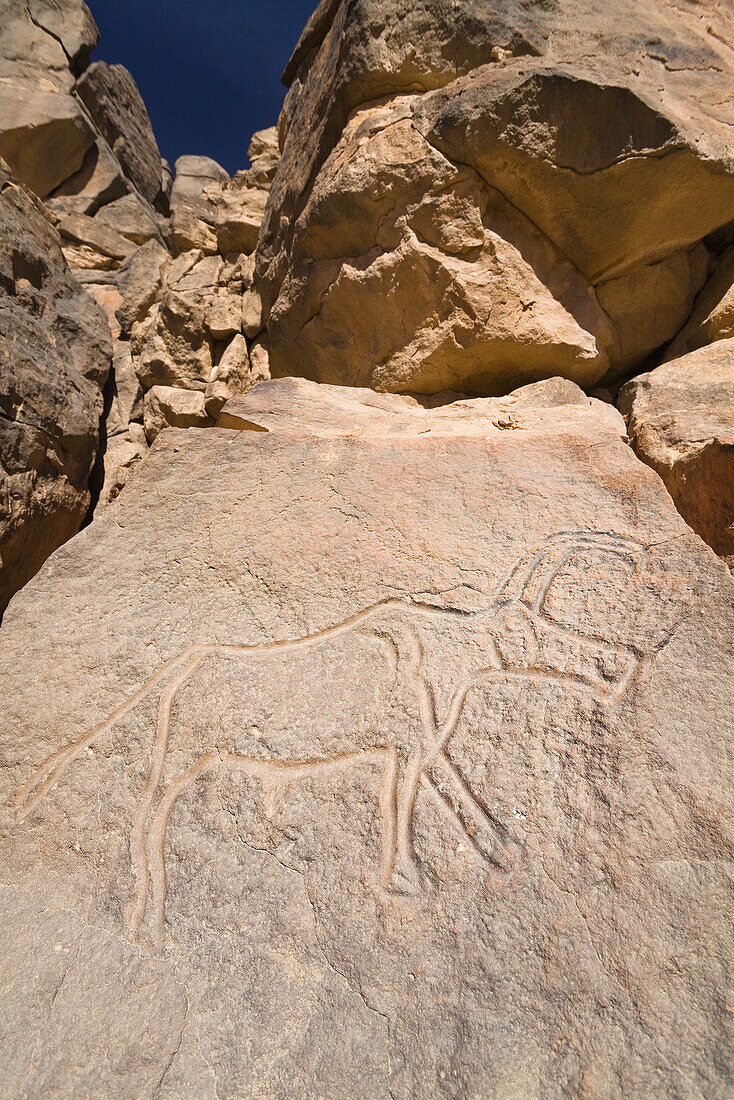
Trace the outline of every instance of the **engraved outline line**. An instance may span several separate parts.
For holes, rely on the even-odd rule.
[[[500,609],[507,600],[508,591],[520,581],[522,590],[514,598],[543,621],[544,627],[558,638],[576,643],[592,642],[627,659],[628,667],[613,689],[600,677],[547,672],[538,668],[519,670],[492,668],[458,686],[451,699],[445,721],[438,727],[431,687],[422,674],[422,652],[419,640],[411,630],[406,631],[413,650],[408,665],[410,682],[418,698],[425,751],[416,750],[406,771],[401,792],[397,790],[397,745],[393,745],[391,761],[386,758],[391,746],[367,751],[380,752],[385,762],[385,776],[380,800],[383,811],[383,872],[396,858],[403,864],[415,859],[410,831],[418,785],[422,780],[433,786],[441,801],[445,797],[426,772],[440,762],[446,767],[470,812],[498,831],[442,751],[457,728],[470,689],[499,678],[575,684],[580,690],[617,699],[626,689],[641,656],[631,647],[623,647],[592,635],[564,630],[543,609],[551,584],[566,563],[589,550],[626,558],[634,564],[633,554],[643,549],[639,541],[602,533],[558,533],[520,561],[498,588],[490,605],[473,613],[407,599],[389,598],[360,611],[337,624],[300,638],[245,645],[200,644],[191,646],[161,666],[127,701],[119,706],[98,726],[48,758],[18,791],[17,804],[29,799],[18,815],[21,821],[78,755],[140,701],[169,671],[180,670],[162,692],[153,757],[131,836],[131,859],[138,896],[131,921],[136,930],[145,912],[149,870],[146,852],[151,808],[160,785],[166,757],[174,695],[209,654],[241,656],[305,648],[317,640],[338,635],[388,609],[410,610],[415,614],[431,618],[479,618]],[[224,757],[219,753],[205,755],[185,773],[185,784]],[[293,779],[338,761],[334,757],[322,761],[287,765]],[[530,582],[541,569],[550,571],[533,603],[522,599]],[[255,766],[256,759],[227,755],[230,765],[263,775],[262,765]],[[153,817],[157,823],[162,804],[167,804],[166,821],[177,796],[178,786],[164,795]],[[457,824],[462,825],[460,814],[446,801]],[[493,644],[492,664],[498,660],[497,648]],[[567,550],[558,562],[553,551]],[[345,754],[349,762],[362,753]],[[165,828],[160,837],[162,860]],[[384,814],[388,805],[395,806],[390,814]],[[389,836],[391,820],[396,836]]]
[[[354,761],[378,757],[384,760],[398,750],[394,744],[343,753],[323,759],[276,761],[220,750],[205,753],[187,769],[171,780],[153,815],[146,845],[148,856],[153,909],[153,938],[156,943],[160,942],[165,920],[166,881],[164,846],[168,822],[175,803],[187,786],[207,771],[221,764],[257,777],[263,782],[279,771],[288,778],[288,783],[311,776],[316,772],[349,765]],[[432,787],[465,836],[473,840],[464,828],[461,819],[427,772],[438,763],[448,769],[463,800],[496,837],[503,850],[511,833],[500,823],[494,822],[472,793],[445,754],[445,746],[454,734],[462,715],[466,700],[471,690],[488,682],[505,679],[570,685],[594,697],[598,696],[595,688],[563,673],[527,673],[498,669],[463,682],[454,692],[446,721],[438,727],[436,740],[431,744],[429,753],[417,769],[416,787],[422,780]],[[136,934],[147,907],[148,893],[147,881],[137,883],[138,895],[135,910],[141,916],[131,929]],[[490,856],[472,841],[474,849],[487,863]],[[498,867],[504,864],[496,855],[493,861]],[[386,879],[381,874],[381,884],[387,890]],[[406,819],[412,821],[412,811]],[[393,782],[393,796],[397,793]]]

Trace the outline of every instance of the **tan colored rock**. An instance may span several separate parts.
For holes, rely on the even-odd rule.
[[[220,253],[252,253],[256,248],[260,226],[262,222],[268,197],[268,191],[261,187],[239,186],[236,179],[223,187],[217,200],[216,213],[216,236]]]
[[[86,283],[85,289],[103,309],[107,318],[110,329],[110,334],[113,340],[119,338],[121,329],[117,314],[118,310],[122,307],[124,300],[116,284],[98,283]]]
[[[0,156],[5,158],[20,181],[43,197],[82,167],[86,153],[97,136],[72,94],[75,74],[83,68],[98,39],[98,30],[86,5],[80,0],[0,0]]]
[[[175,170],[170,200],[171,210],[175,211],[179,205],[190,204],[192,200],[200,198],[204,189],[210,184],[222,184],[229,180],[229,174],[215,161],[209,157],[187,155],[178,158],[175,163]]]
[[[143,391],[136,373],[129,342],[116,340],[114,346],[112,369],[112,400],[106,423],[106,432],[108,440],[119,435],[125,435],[129,432],[130,422],[143,420]]]
[[[164,273],[171,262],[169,254],[157,240],[151,240],[135,251],[121,267],[118,275],[117,286],[123,298],[123,304],[119,309],[117,315],[123,331],[127,333],[131,332],[134,324],[143,320],[153,304],[162,292]]]
[[[270,360],[270,343],[267,333],[262,333],[249,343],[249,351],[253,383],[271,379]]]
[[[98,251],[94,248],[84,244],[73,245],[66,241],[62,250],[66,261],[72,270],[83,272],[102,272],[111,271],[119,266],[119,262],[111,257]]]
[[[105,142],[100,136],[86,152],[81,168],[67,179],[45,200],[48,207],[60,217],[74,212],[93,216],[100,207],[124,196],[128,186],[119,163]]]
[[[166,385],[154,385],[144,396],[144,420],[145,432],[149,445],[153,442],[164,428],[169,427],[187,428],[192,427],[203,427],[212,422],[206,411],[204,393]]]
[[[209,379],[212,365],[211,348],[206,335],[204,309],[172,291],[167,291],[161,300],[154,318],[142,339],[138,338],[139,350],[135,344],[132,351],[137,354],[135,368],[141,383],[145,389],[155,385],[178,386],[193,390],[204,390]]]
[[[91,13],[83,0],[27,0],[27,10],[34,24],[60,43],[68,59],[72,72],[79,73],[87,66],[91,53],[99,42],[99,30]]]
[[[665,352],[665,359],[675,359],[706,344],[734,337],[734,245],[721,256],[709,279],[696,300],[694,309],[688,321]]]
[[[0,98],[0,156],[6,160],[16,176],[40,197],[44,197],[82,168],[87,151],[94,142],[95,134],[87,119],[71,95],[35,86],[3,84]]]
[[[250,338],[257,336],[264,328],[262,300],[256,287],[250,286],[245,292],[242,298],[241,310],[242,316],[241,322],[244,333]]]
[[[62,218],[58,227],[62,239],[70,240],[79,245],[86,246],[101,254],[116,260],[123,260],[131,256],[136,251],[133,243],[114,229],[100,221],[81,214],[71,214]]]
[[[683,518],[716,552],[734,566],[734,339],[719,341],[678,358],[632,380],[620,392],[619,405],[627,420],[630,439],[639,457],[659,473]]]
[[[218,248],[216,233],[206,222],[195,216],[187,206],[181,205],[174,209],[171,219],[170,227],[171,243],[176,254],[184,253],[193,250],[199,250],[203,253],[208,254],[216,253]]]
[[[280,156],[280,151],[278,143],[277,128],[274,126],[257,132],[253,135],[248,148],[247,153],[251,166],[246,175],[248,181],[261,187],[269,187],[274,176]]]
[[[202,301],[206,298],[213,296],[220,286],[221,276],[223,265],[222,259],[217,255],[207,255],[197,260],[189,266],[188,262],[179,269],[180,273],[175,282],[175,288],[177,292]],[[172,278],[174,271],[173,266],[170,273]]]
[[[16,184],[0,161],[0,615],[13,594],[35,574],[52,551],[79,529],[90,503],[89,481],[96,457],[103,404],[102,392],[109,368],[111,353],[107,322],[100,306],[73,280],[60,249],[58,236],[25,189]]]
[[[96,519],[109,504],[116,500],[134,470],[146,455],[149,449],[143,425],[132,422],[124,433],[115,435],[108,439],[104,457],[104,481],[94,514]]]
[[[169,289],[178,289],[178,284],[180,280],[190,273],[203,257],[201,250],[194,249],[180,254],[172,260],[166,270],[166,284]]]
[[[0,824],[3,840],[3,1054],[12,1091],[209,1097],[220,1096],[388,1097],[683,1097],[727,1095],[732,1071],[727,992],[732,983],[732,741],[732,583],[730,575],[680,518],[657,476],[643,465],[594,404],[525,409],[510,428],[462,401],[440,430],[406,431],[395,411],[393,435],[329,438],[294,409],[290,431],[164,430],[113,506],[55,557],[11,604],[0,632],[0,666],[5,698],[0,714]]]
[[[684,250],[658,263],[636,267],[624,275],[596,286],[598,302],[611,320],[617,335],[618,345],[612,357],[614,365],[607,377],[611,380],[637,366],[672,336],[690,314],[694,299],[707,277],[709,256],[704,246],[699,244],[689,251]]]
[[[446,389],[477,393],[506,392],[521,382],[560,374],[589,386],[607,373],[616,334],[590,287],[566,258],[495,190],[489,189],[472,169],[457,168],[438,154],[417,132],[410,118],[411,102],[403,99],[356,112],[318,179],[300,220],[290,269],[269,319],[273,375],[295,373],[321,382],[366,385],[386,391],[434,393]]]
[[[214,299],[210,308],[207,320],[207,326],[214,340],[225,340],[240,332],[242,327],[242,315],[243,309],[241,300],[233,295],[225,294]]]
[[[559,372],[588,386],[622,377],[668,341],[683,323],[702,276],[705,241],[734,218],[734,163],[731,154],[733,56],[725,45],[732,21],[724,5],[705,0],[698,19],[686,3],[651,5],[642,0],[581,5],[575,0],[546,5],[462,3],[460,14],[439,0],[397,0],[386,9],[374,0],[352,6],[322,3],[285,73],[291,86],[279,126],[281,152],[258,245],[257,280],[271,337],[274,373],[296,372],[310,378],[395,390],[457,388],[497,393],[523,380]],[[496,270],[481,251],[506,238],[492,215],[499,194],[523,228],[506,242],[520,254],[508,267],[500,244]],[[390,313],[380,326],[366,323],[386,306]],[[612,323],[599,316],[602,297],[608,302]],[[336,345],[330,364],[324,349]]]
[[[160,229],[154,209],[137,195],[128,194],[102,207],[95,216],[96,221],[111,228],[124,237],[139,245],[143,244],[152,239],[160,240],[161,236]]]
[[[631,87],[606,84],[604,74],[540,60],[522,61],[503,66],[485,66],[481,71],[425,98],[416,112],[417,128],[446,156],[472,165],[486,181],[501,190],[550,238],[593,284],[621,275],[638,264],[656,262],[693,245],[734,216],[734,172],[720,128],[702,136],[709,148],[695,148],[702,118],[691,103],[691,117],[681,118],[659,93],[651,104]],[[503,132],[508,116],[519,120],[510,138]],[[569,124],[554,132],[550,120],[562,116]]]
[[[21,0],[0,0],[0,26],[2,30],[0,41],[0,78],[4,91],[10,86],[25,87],[29,96],[36,90],[52,91],[67,93],[73,88],[74,76],[70,70],[70,60],[58,33],[50,32],[31,10],[31,4]],[[63,20],[70,30],[74,15],[89,14],[85,4],[76,0],[70,0],[63,15]],[[43,4],[34,0],[33,7],[37,13],[40,6],[46,7],[47,17],[54,2]],[[87,41],[91,49],[95,35]]]
[[[121,65],[111,65],[99,60],[88,67],[78,80],[76,90],[98,129],[110,147],[135,189],[151,204],[155,202],[161,190],[162,179],[161,159],[147,110],[132,75]]]
[[[219,361],[213,368],[205,392],[205,403],[207,414],[215,419],[226,402],[235,395],[245,393],[260,378],[255,378],[252,373],[246,340],[241,334],[237,334],[231,340],[223,352]]]
[[[597,421],[625,437],[625,420],[616,410],[586,396],[578,386],[564,378],[554,378],[527,385],[501,398],[469,399],[460,396],[434,404],[430,398],[420,398],[410,395],[383,393],[364,388],[330,386],[295,377],[260,382],[245,394],[230,398],[219,414],[216,426],[236,430],[302,432],[327,438],[350,436],[372,437],[418,436],[423,434],[467,436],[486,432],[489,426],[504,430],[521,429],[525,410],[564,407],[570,423],[575,415],[585,419],[590,409],[594,411]],[[582,413],[573,413],[571,406],[583,409]]]

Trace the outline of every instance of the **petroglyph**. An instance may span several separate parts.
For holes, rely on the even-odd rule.
[[[266,811],[271,814],[278,796],[294,783],[331,773],[345,776],[360,761],[380,764],[383,775],[380,797],[382,852],[379,884],[386,895],[419,892],[423,880],[413,841],[413,821],[419,788],[427,788],[448,818],[463,832],[481,859],[505,870],[512,865],[520,845],[510,828],[492,815],[450,760],[446,750],[459,725],[470,692],[511,683],[560,686],[609,706],[624,695],[642,655],[631,646],[612,643],[599,636],[571,630],[552,619],[546,607],[552,584],[568,564],[585,555],[620,561],[639,570],[645,550],[638,541],[605,532],[560,532],[524,555],[502,580],[485,608],[472,612],[406,599],[386,599],[312,635],[257,644],[194,644],[161,666],[136,692],[93,728],[49,757],[20,789],[17,799],[19,819],[24,819],[82,753],[162,684],[150,767],[140,796],[130,834],[130,851],[135,890],[127,917],[130,930],[137,935],[149,912],[153,939],[159,939],[164,929],[166,897],[165,851],[167,826],[178,798],[202,776],[217,769],[250,776],[260,782]],[[387,680],[412,700],[411,708],[400,711],[401,720],[377,720],[355,731],[345,717],[342,728],[325,733],[316,717],[302,731],[304,754],[294,754],[295,729],[304,726],[304,699],[287,697],[282,723],[263,730],[252,752],[212,745],[179,774],[165,779],[174,705],[180,691],[191,681],[207,659],[225,658],[248,670],[250,690],[255,683],[275,694],[279,678],[267,660],[312,656],[330,692],[335,690],[328,673],[329,647],[337,638],[351,646],[366,639],[380,655]],[[425,647],[430,637],[451,638],[461,652],[461,668],[444,670],[445,685],[440,704],[436,672],[427,666]]]

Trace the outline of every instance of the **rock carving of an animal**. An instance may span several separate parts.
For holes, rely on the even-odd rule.
[[[151,765],[141,794],[129,841],[135,889],[129,917],[130,929],[137,934],[151,900],[154,938],[160,937],[164,925],[166,890],[164,853],[166,826],[176,800],[198,777],[216,768],[247,773],[261,781],[266,799],[292,783],[330,768],[342,768],[367,755],[381,761],[383,769],[381,800],[383,852],[380,886],[388,894],[419,891],[421,878],[412,837],[413,816],[420,784],[432,787],[486,861],[507,867],[516,846],[510,831],[480,803],[447,755],[447,748],[460,723],[467,697],[475,689],[513,681],[558,684],[608,705],[621,698],[630,683],[641,656],[633,647],[611,643],[600,636],[580,633],[554,621],[546,606],[551,585],[564,567],[583,555],[622,560],[637,570],[645,548],[638,541],[611,533],[574,531],[557,533],[526,554],[501,582],[484,609],[468,612],[409,599],[386,599],[312,635],[258,644],[193,644],[168,661],[100,723],[49,757],[24,784],[18,793],[18,812],[21,820],[32,810],[80,754],[162,684]],[[262,753],[215,748],[200,755],[190,767],[164,785],[164,773],[175,698],[209,656],[220,656],[252,664],[274,654],[280,662],[295,654],[306,654],[338,637],[369,637],[392,652],[397,679],[413,700],[416,722],[372,727],[358,738],[346,727],[337,748],[332,733],[328,749],[321,744],[318,723],[308,730],[304,754],[274,751],[272,735]],[[474,654],[443,699],[439,714],[434,686],[425,666],[422,638],[426,630],[449,630]]]

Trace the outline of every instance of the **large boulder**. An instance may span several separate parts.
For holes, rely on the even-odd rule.
[[[213,184],[222,184],[231,178],[224,168],[211,158],[205,156],[185,155],[178,158],[175,163],[170,202],[171,211],[175,211],[178,206],[186,204],[201,197],[205,188]]]
[[[89,481],[98,448],[100,419],[103,409],[102,391],[111,359],[108,324],[102,309],[74,281],[63,257],[58,236],[24,189],[15,183],[0,162],[0,615],[14,592],[34,575],[51,552],[79,529],[90,503]]]
[[[7,161],[17,178],[43,198],[81,168],[95,137],[93,128],[73,96],[74,75],[84,64],[99,37],[97,28],[84,0],[0,0],[0,155]]]
[[[87,66],[91,54],[99,40],[99,30],[91,13],[83,0],[27,0],[26,6],[34,24],[45,31],[61,44],[73,73],[80,73]]]
[[[1,1035],[6,1089],[34,1095],[83,1091],[93,1096],[516,1097],[683,1097],[728,1095],[732,1085],[732,740],[732,580],[727,570],[679,517],[659,479],[628,448],[619,414],[568,387],[559,400],[465,401],[429,409],[381,394],[331,395],[315,387],[289,406],[289,390],[268,430],[165,430],[120,495],[75,541],[60,549],[11,605],[0,633],[3,873]],[[331,400],[338,427],[330,437],[324,415]]]
[[[151,316],[149,324],[143,335],[133,340],[133,352],[136,356],[135,367],[142,385],[146,388],[159,384],[204,391],[212,368],[211,348],[205,328],[205,311],[200,304],[190,301],[174,291],[167,291]]]
[[[126,176],[141,195],[150,203],[154,203],[160,194],[162,183],[162,162],[148,113],[135,81],[129,71],[120,65],[112,65],[99,61],[89,66],[76,83],[76,92],[89,112],[97,129],[111,148]]]
[[[734,162],[730,152],[732,56],[725,43],[733,21],[726,9],[709,0],[695,19],[687,8],[629,0],[535,4],[463,5],[458,15],[446,0],[379,5],[373,0],[321,4],[285,74],[291,85],[280,123],[281,159],[275,174],[258,247],[257,278],[271,337],[273,371],[388,390],[432,392],[449,386],[475,392],[503,391],[517,382],[559,373],[587,385],[627,375],[680,330],[708,273],[710,234],[734,219]]]
[[[684,519],[711,547],[734,567],[734,338],[729,338],[686,354],[632,380],[619,393],[619,407],[627,418],[630,438],[638,456],[660,474]]]

